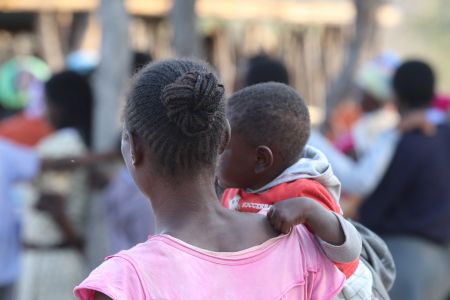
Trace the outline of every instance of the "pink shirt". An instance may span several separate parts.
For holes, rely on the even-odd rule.
[[[279,299],[332,299],[339,293],[345,281],[345,277],[321,251],[314,237],[302,226],[297,226],[288,234],[271,239],[260,245],[238,252],[212,252],[195,247],[167,235],[157,235],[150,238],[144,243],[110,257],[73,290],[78,299],[94,299],[95,290],[101,292],[115,300],[148,299],[264,299],[272,300]]]

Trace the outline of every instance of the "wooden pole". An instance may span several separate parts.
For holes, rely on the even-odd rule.
[[[97,70],[94,76],[94,92],[95,98],[94,121],[94,139],[93,144],[95,149],[99,151],[110,150],[117,139],[119,130],[118,125],[119,107],[120,99],[124,94],[129,80],[131,68],[131,54],[128,27],[129,25],[129,18],[123,0],[102,0],[100,6],[100,19],[102,30],[102,39],[100,54],[100,62]]]
[[[346,97],[352,85],[354,76],[365,44],[372,37],[376,26],[376,12],[380,2],[379,0],[353,0],[356,10],[356,16],[354,24],[354,34],[348,45],[343,64],[335,79],[331,83],[326,95],[326,120],[328,120],[337,103]]]
[[[177,56],[198,56],[200,48],[199,45],[199,37],[197,32],[196,15],[195,8],[196,0],[174,0],[171,14],[171,18],[173,26],[173,47]]]
[[[44,12],[38,14],[37,23],[37,33],[39,44],[39,49],[41,54],[45,61],[49,64],[50,68],[54,71],[60,71],[64,66],[64,58],[62,42],[58,30],[58,25],[56,17],[56,13],[52,12]]]

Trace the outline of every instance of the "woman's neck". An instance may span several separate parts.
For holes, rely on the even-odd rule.
[[[213,179],[208,176],[199,176],[178,181],[175,185],[173,182],[158,183],[153,182],[152,192],[149,194],[156,219],[156,232],[160,234],[169,234],[182,239],[197,234],[206,228],[210,228],[220,221],[220,216],[225,209],[222,208],[215,192]]]
[[[212,174],[202,176],[190,177],[176,182],[156,176],[150,176],[146,181],[149,185],[147,189],[143,189],[151,200],[156,222],[156,233],[170,235],[191,245],[204,249],[221,252],[230,252],[237,251],[258,245],[277,235],[263,216],[252,214],[237,213],[222,207],[217,197],[214,186],[214,182]]]

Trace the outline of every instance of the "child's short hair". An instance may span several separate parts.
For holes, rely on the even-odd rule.
[[[411,60],[403,63],[396,71],[393,80],[393,87],[399,102],[409,108],[425,108],[431,105],[431,103],[434,97],[434,93],[435,77],[432,68],[424,62],[416,60]]]
[[[281,83],[269,82],[250,86],[239,91],[232,95],[228,102],[227,114],[233,129],[242,134],[253,144],[258,145],[276,146],[281,153],[283,162],[287,164],[291,164],[298,160],[309,137],[310,133],[310,118],[308,108],[300,95],[293,88]]]

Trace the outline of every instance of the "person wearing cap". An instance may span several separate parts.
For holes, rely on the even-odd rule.
[[[359,92],[359,102],[363,115],[355,124],[350,136],[352,152],[358,157],[356,161],[345,155],[316,130],[312,132],[309,143],[318,148],[327,156],[336,174],[341,181],[343,192],[356,197],[364,197],[372,192],[382,177],[391,159],[400,135],[400,131],[396,129],[398,118],[397,113],[389,107],[392,98],[391,77],[399,62],[396,55],[388,53],[379,56],[365,64],[357,74],[355,82]]]
[[[362,116],[355,124],[351,133],[353,144],[353,149],[357,158],[363,156],[373,145],[381,133],[394,128],[398,122],[398,113],[388,105],[392,102],[391,81],[392,74],[400,60],[393,54],[386,53],[379,56],[365,64],[357,75],[356,84],[360,94],[359,103],[362,112]]]

